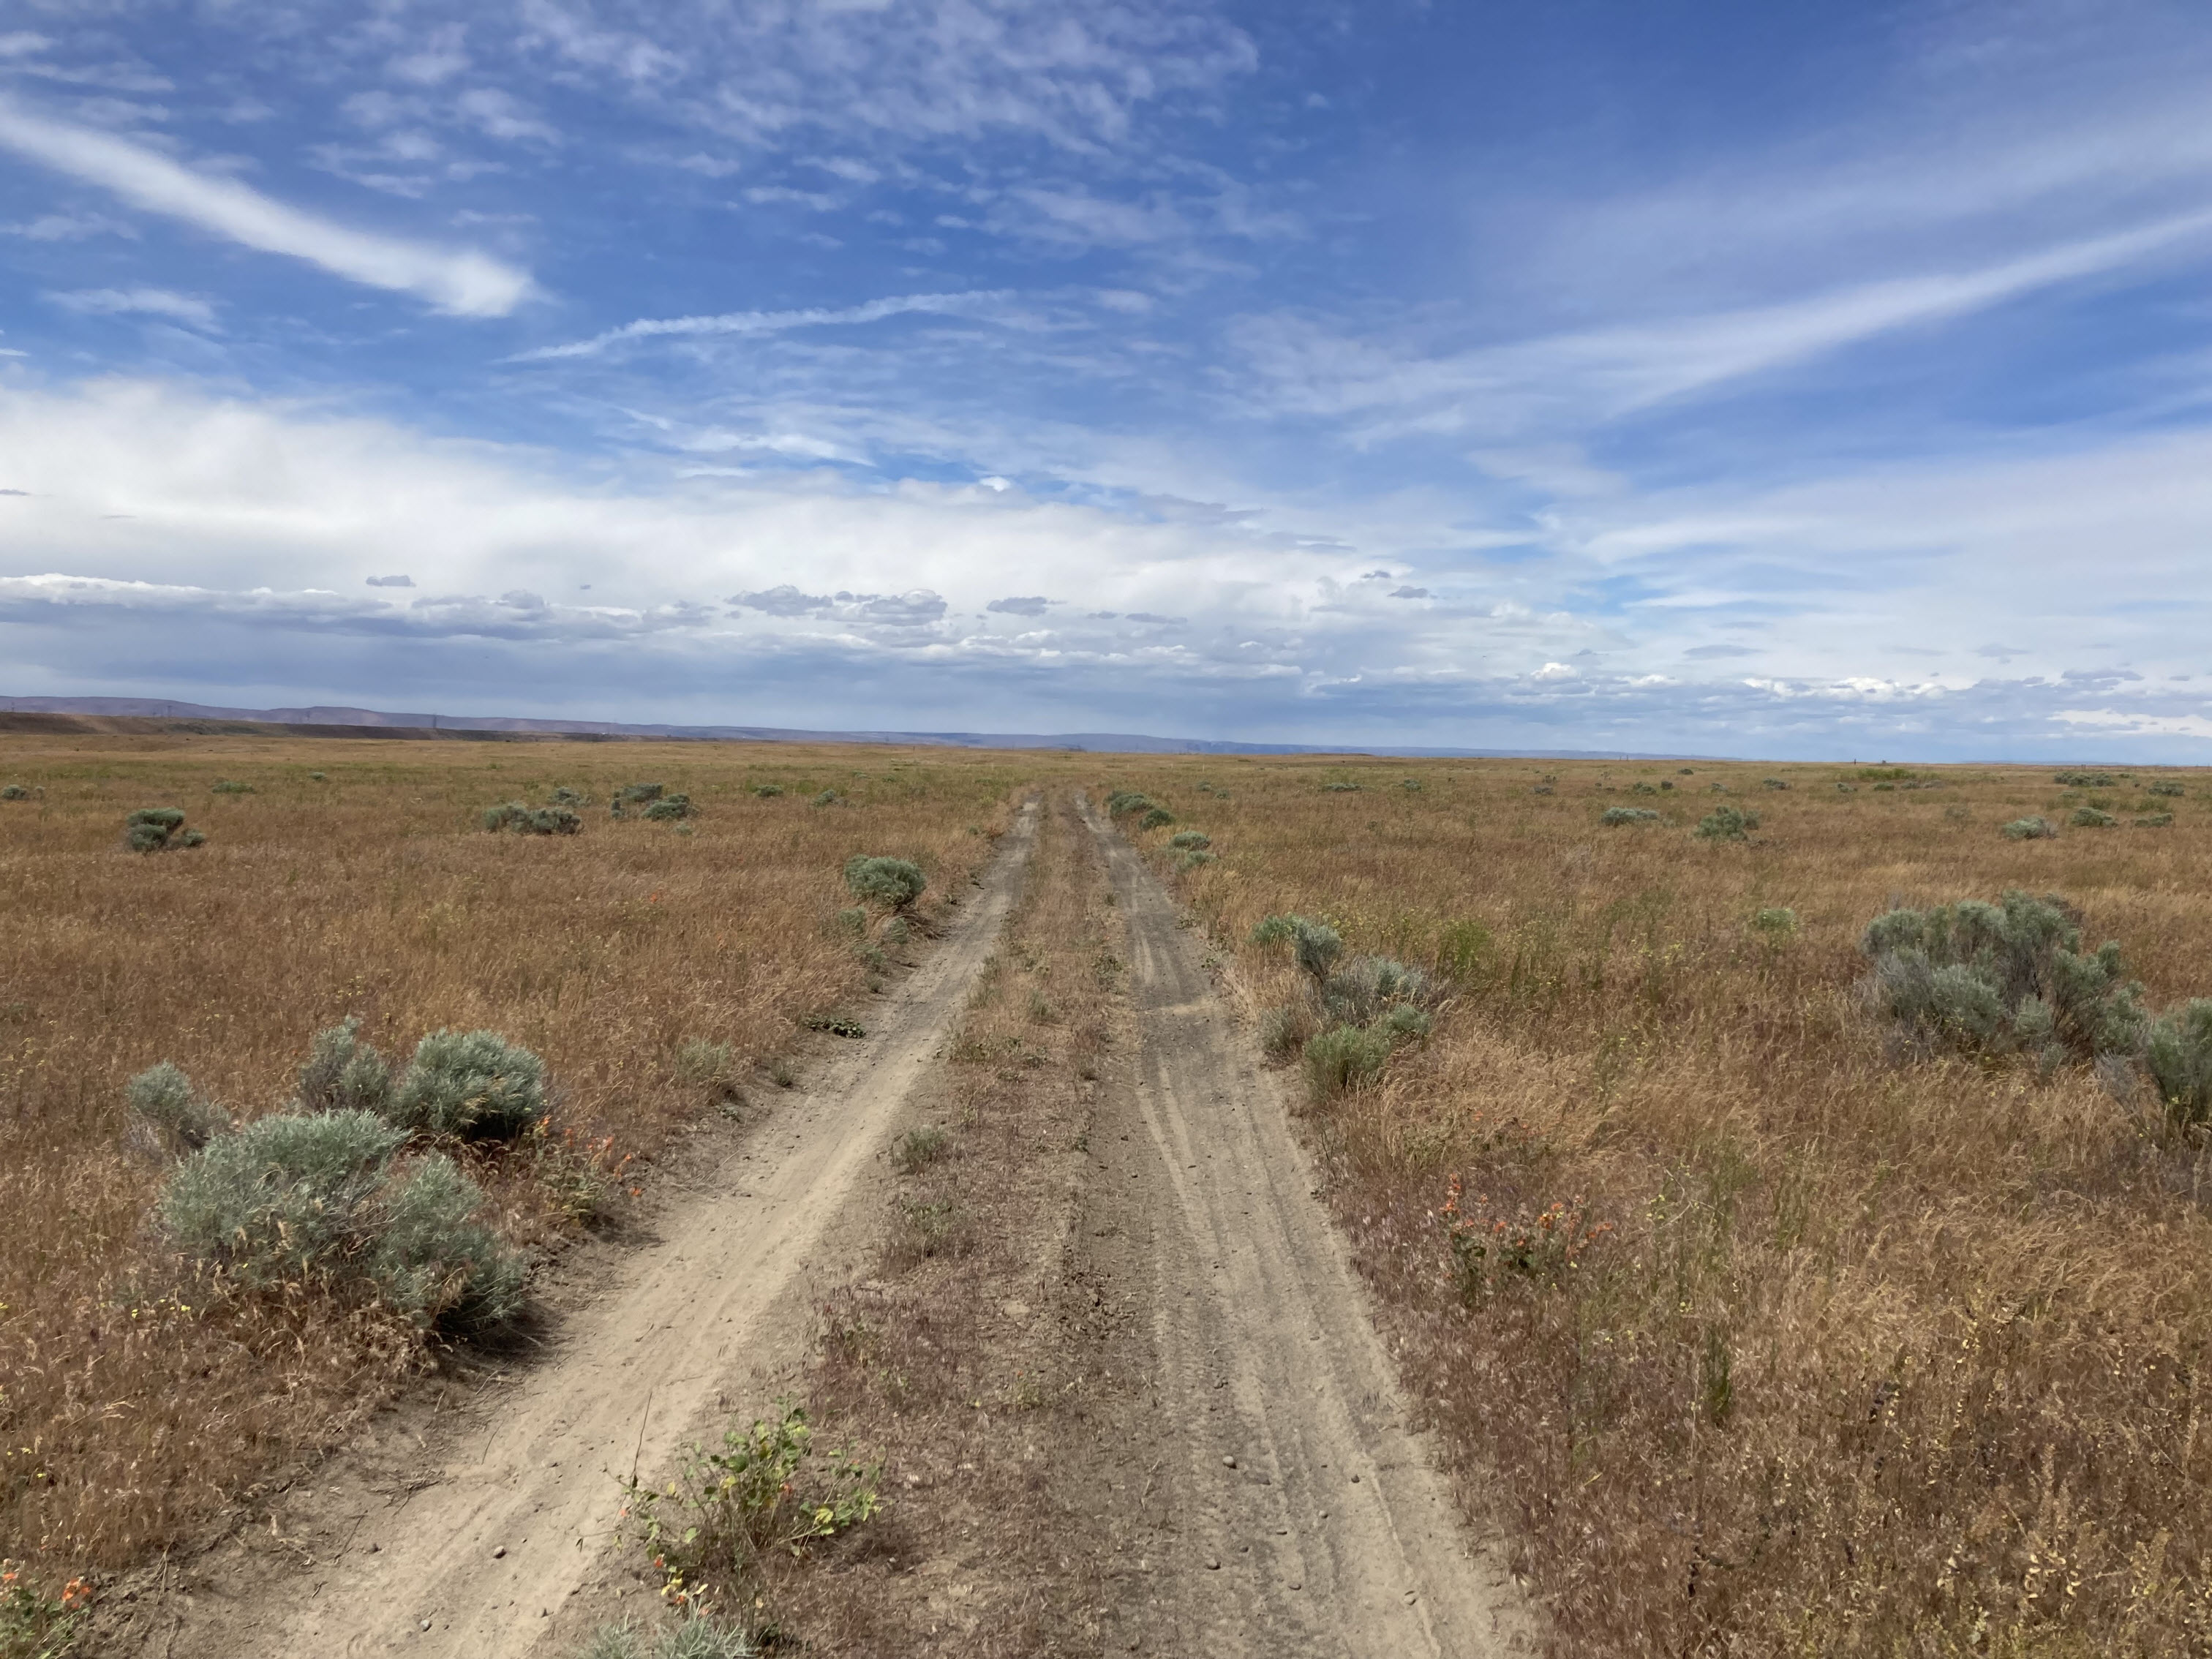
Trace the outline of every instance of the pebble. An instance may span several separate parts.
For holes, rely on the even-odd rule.
[[[505,1546],[501,1545],[495,1547],[491,1553],[494,1559],[502,1559],[507,1553]]]
[[[1217,1557],[1208,1556],[1206,1559],[1206,1566],[1210,1570],[1219,1570],[1220,1563]]]
[[[1235,1455],[1224,1455],[1221,1460],[1224,1467],[1233,1469],[1237,1466]]]
[[[432,1621],[428,1619],[424,1619],[420,1621],[420,1629],[424,1632],[428,1632],[432,1626]]]

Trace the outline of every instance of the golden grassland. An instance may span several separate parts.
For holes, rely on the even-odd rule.
[[[422,1359],[419,1334],[378,1309],[313,1294],[245,1298],[175,1264],[148,1224],[163,1167],[129,1147],[121,1095],[127,1078],[165,1059],[244,1118],[283,1107],[315,1030],[358,1014],[368,1039],[401,1058],[427,1030],[490,1027],[544,1054],[556,1090],[549,1129],[508,1152],[475,1155],[501,1231],[542,1249],[577,1224],[560,1195],[635,1166],[727,1082],[681,1071],[681,1044],[726,1042],[739,1085],[792,1045],[803,1018],[861,998],[871,970],[838,923],[843,861],[859,851],[914,858],[930,876],[930,902],[963,889],[1002,824],[1018,757],[836,746],[534,744],[12,734],[0,738],[0,781],[34,793],[0,803],[0,1551],[28,1562],[42,1581],[125,1564],[178,1543],[301,1452],[328,1442]],[[481,809],[512,799],[543,804],[558,785],[584,789],[595,802],[575,837],[483,834]],[[125,814],[149,805],[180,805],[207,845],[142,856],[122,848]],[[637,780],[689,793],[700,814],[686,829],[607,816],[611,791]]]
[[[2212,809],[2203,776],[2147,775],[2112,788],[2069,789],[2049,769],[1130,759],[1098,782],[1144,790],[1179,821],[1140,837],[1172,868],[1168,837],[1181,829],[1210,833],[1217,859],[1175,876],[1257,1013],[1302,996],[1285,949],[1249,941],[1263,915],[1304,912],[1341,929],[1349,951],[1387,953],[1452,983],[1431,1037],[1399,1050],[1380,1079],[1312,1108],[1334,1200],[1425,1416],[1440,1429],[1468,1500],[1504,1524],[1517,1568],[1550,1610],[1560,1654],[2197,1655],[2212,1650],[2212,1440],[2202,1426],[2212,1337],[2212,1224],[2202,1140],[2168,1128],[2148,1089],[2109,1088],[2087,1069],[1932,1057],[1899,1044],[1863,991],[1868,920],[1891,904],[1994,896],[2012,887],[2063,895],[2085,913],[2089,942],[2119,940],[2154,1009],[2212,991]],[[1439,1213],[1459,1177],[1458,1214],[1485,1233],[1502,1221],[1554,1252],[1534,1272],[1462,1279]],[[2067,830],[2057,840],[2010,841],[1999,826],[2028,812],[2063,821],[2081,804],[2109,807],[2120,827]],[[1724,801],[1762,816],[1749,842],[1711,844],[1692,835],[1697,817]],[[1606,828],[1607,805],[1658,811],[1662,821]],[[1552,1239],[1599,1235],[1566,1267]],[[2154,775],[2187,785],[2185,799],[2143,793]],[[1794,910],[1796,927],[1753,925],[1762,909]],[[2171,811],[2171,828],[2131,828],[2133,817]]]

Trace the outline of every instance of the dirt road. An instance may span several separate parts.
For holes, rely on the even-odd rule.
[[[1098,995],[1099,1043],[1088,1060],[1048,1085],[1036,1054],[968,1072],[1001,1088],[945,1169],[976,1187],[941,1195],[948,1211],[1020,1212],[973,1254],[922,1273],[943,1302],[899,1314],[897,1274],[866,1279],[863,1323],[905,1336],[882,1370],[901,1400],[864,1425],[895,1480],[894,1516],[882,1534],[806,1567],[803,1623],[844,1632],[824,1651],[1464,1658],[1532,1651],[1531,1625],[1520,1593],[1470,1539],[1419,1439],[1341,1243],[1316,1198],[1279,1077],[1267,1073],[1212,982],[1196,937],[1134,851],[1096,816],[1060,817],[1037,878],[1062,898],[1046,915],[1060,931],[1126,930],[1126,1000],[1118,964]],[[833,1219],[903,1213],[876,1158],[894,1129],[925,1113],[944,1117],[957,1066],[936,1061],[994,947],[1049,974],[1050,947],[1000,933],[1040,834],[1035,805],[1024,811],[987,887],[881,1015],[800,1098],[781,1103],[719,1182],[671,1203],[659,1242],[615,1258],[615,1284],[565,1325],[556,1352],[491,1393],[473,1435],[432,1461],[387,1447],[380,1474],[357,1467],[259,1545],[260,1559],[294,1553],[291,1570],[202,1601],[170,1637],[145,1649],[167,1659],[291,1659],[292,1655],[569,1659],[601,1620],[645,1609],[634,1567],[609,1553],[618,1478],[665,1468],[674,1447],[798,1379],[824,1285],[861,1278],[866,1229],[825,1237]],[[1025,981],[1018,999],[1081,985],[1083,964]],[[1103,852],[1115,903],[1105,908],[1090,845]]]
[[[1022,811],[986,882],[947,937],[880,1012],[870,1036],[836,1057],[799,1099],[782,1103],[748,1158],[725,1171],[729,1185],[676,1210],[660,1242],[624,1260],[618,1283],[562,1331],[556,1351],[489,1411],[489,1434],[434,1470],[418,1490],[365,1507],[343,1553],[295,1581],[282,1608],[248,1600],[197,1625],[174,1651],[215,1659],[320,1659],[398,1652],[470,1659],[571,1651],[605,1609],[580,1594],[608,1544],[621,1475],[664,1468],[675,1445],[707,1428],[721,1389],[759,1364],[779,1340],[802,1349],[812,1334],[803,1315],[779,1324],[767,1315],[789,1287],[938,1047],[997,936],[1036,835],[1035,803]]]
[[[1075,1273],[1133,1310],[1150,1350],[1151,1395],[1121,1428],[1129,1464],[1152,1464],[1126,1522],[1134,1572],[1122,1571],[1113,1623],[1133,1650],[1216,1655],[1488,1656],[1530,1651],[1531,1623],[1521,1593],[1468,1536],[1421,1440],[1408,1431],[1394,1375],[1345,1252],[1316,1200],[1311,1165],[1293,1137],[1281,1088],[1213,988],[1196,938],[1179,925],[1176,906],[1130,846],[1093,816],[1127,925],[1139,1041],[1133,1090],[1101,1116]]]

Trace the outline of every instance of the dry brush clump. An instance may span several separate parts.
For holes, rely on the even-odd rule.
[[[228,1294],[230,1265],[183,1254],[153,1221],[175,1158],[301,1105],[414,1115],[371,1206],[395,1205],[394,1181],[443,1157],[483,1194],[479,1210],[455,1182],[429,1176],[398,1213],[418,1231],[479,1222],[517,1250],[553,1247],[679,1124],[781,1066],[806,1014],[862,995],[872,971],[833,922],[848,857],[895,845],[928,869],[932,895],[957,890],[988,855],[1015,774],[995,757],[775,747],[771,762],[792,795],[760,799],[746,789],[763,751],[732,745],[596,746],[10,734],[0,769],[45,790],[36,805],[0,821],[0,1549],[49,1595],[79,1571],[118,1567],[184,1540],[256,1482],[340,1433],[423,1359],[422,1326],[370,1285],[280,1279],[252,1296]],[[512,1139],[471,1133],[507,1109],[489,1093],[403,1086],[422,1038],[441,1031],[456,1048],[487,1031],[541,1058],[560,1099]],[[574,836],[493,836],[476,829],[486,799],[551,802],[556,787],[604,800],[648,767],[707,807],[684,837],[632,817]],[[117,825],[147,799],[209,799],[213,780],[246,774],[252,795],[213,798],[221,833],[188,857],[140,858],[118,844]],[[362,1018],[311,1082],[299,1070],[313,1036],[351,1012]],[[169,1061],[184,1088],[149,1085],[151,1114],[131,1113],[125,1085]],[[707,1078],[680,1058],[699,1042],[726,1051]],[[845,810],[809,813],[804,792],[835,786]]]
[[[1342,763],[1237,762],[1232,799],[1206,815],[1234,856],[1177,877],[1184,898],[1237,957],[1237,982],[1256,1012],[1316,1008],[1312,975],[1283,945],[1249,942],[1268,915],[1326,917],[1345,957],[1386,957],[1431,975],[1443,992],[1431,1035],[1320,1103],[1309,1121],[1413,1388],[1550,1611],[1559,1653],[2174,1655],[2201,1653],[2212,1622],[2212,1452],[2196,1429],[2212,1314],[2211,1151],[2200,1124],[2212,1097],[2211,917],[2197,878],[2212,821],[2184,813],[2160,836],[2006,839],[1987,824],[2070,811],[2049,775],[1991,768],[1928,776],[1795,768],[1763,802],[1759,836],[1718,851],[1593,827],[1590,799],[1621,785],[1595,763],[1557,763],[1554,796],[1531,796],[1526,767],[1438,763],[1419,794],[1346,807],[1316,787]],[[1184,763],[1148,762],[1135,781],[1157,795],[1183,787]],[[1698,769],[1731,793],[1761,788],[1760,773],[1723,764]]]

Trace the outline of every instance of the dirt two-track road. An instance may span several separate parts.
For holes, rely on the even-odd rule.
[[[1471,1541],[1414,1434],[1342,1244],[1329,1228],[1278,1088],[1218,996],[1171,900],[1126,842],[1085,813],[1106,852],[1129,951],[1137,1050],[1101,1103],[1072,1265],[1130,1304],[1150,1371],[1146,1437],[1073,1449],[1079,1463],[1122,1456],[1146,1465],[1145,1570],[1112,1626],[1115,1648],[1171,1654],[1489,1656],[1534,1650],[1521,1595]],[[831,1231],[938,1059],[1018,890],[1039,830],[1035,802],[1023,811],[979,893],[870,1026],[758,1127],[714,1178],[667,1205],[654,1242],[614,1257],[610,1285],[562,1328],[544,1358],[524,1367],[409,1468],[406,1446],[370,1446],[341,1455],[276,1534],[295,1557],[278,1587],[250,1588],[239,1571],[203,1577],[204,1594],[166,1600],[126,1647],[171,1659],[300,1659],[404,1653],[447,1659],[567,1659],[608,1613],[617,1480],[635,1468],[649,1476],[731,1412],[757,1412],[804,1361],[817,1277],[840,1270]]]

